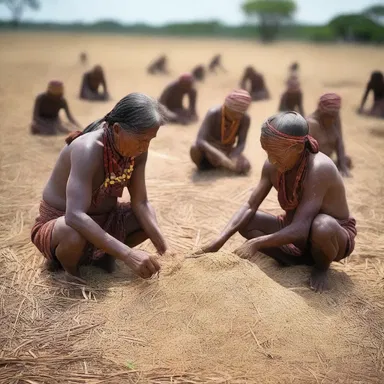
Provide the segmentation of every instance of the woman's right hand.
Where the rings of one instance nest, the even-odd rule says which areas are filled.
[[[133,270],[133,272],[142,278],[146,279],[150,278],[154,275],[159,272],[161,267],[156,258],[143,251],[136,249],[134,250],[130,249],[125,259],[125,263]]]

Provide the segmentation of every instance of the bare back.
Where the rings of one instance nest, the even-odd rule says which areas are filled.
[[[174,82],[169,85],[165,89],[160,97],[159,101],[169,109],[172,111],[175,110],[182,109],[183,107],[183,100],[185,95],[189,94],[189,91],[180,86],[177,82]]]

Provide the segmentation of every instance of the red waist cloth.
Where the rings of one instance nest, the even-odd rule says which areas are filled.
[[[336,220],[342,228],[346,230],[348,236],[348,240],[346,249],[345,254],[343,258],[348,257],[353,251],[355,247],[355,238],[357,234],[356,225],[356,220],[352,217],[344,220]],[[288,244],[281,247],[281,248],[285,253],[296,256],[303,256],[308,249],[301,249],[293,244]],[[281,229],[288,225],[285,214],[278,216],[278,218],[280,223]]]
[[[55,258],[55,251],[52,247],[52,234],[56,220],[60,217],[64,217],[65,213],[52,207],[43,200],[40,204],[39,214],[31,231],[31,239],[33,243],[46,258],[51,260]],[[123,243],[129,234],[126,228],[133,227],[126,224],[133,219],[133,214],[130,203],[117,203],[116,207],[108,214],[89,216],[108,233]],[[94,247],[91,243],[88,242],[84,250],[84,255],[89,261],[98,259],[103,256],[105,252]]]

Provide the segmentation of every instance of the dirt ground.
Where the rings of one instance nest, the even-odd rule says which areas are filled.
[[[384,248],[384,121],[359,116],[355,113],[371,70],[382,69],[383,52],[374,47],[288,43],[261,45],[253,42],[169,39],[87,35],[2,33],[0,39],[0,112],[1,116],[0,157],[0,383],[384,383],[384,266],[382,259]],[[273,99],[251,105],[251,128],[245,152],[252,164],[252,172],[244,178],[219,171],[198,174],[189,158],[189,147],[194,141],[199,124],[186,127],[171,125],[162,128],[151,145],[146,175],[149,198],[156,210],[160,225],[176,257],[163,257],[160,278],[148,281],[137,279],[122,264],[112,276],[88,267],[82,271],[90,285],[83,288],[66,285],[59,274],[52,276],[43,270],[42,257],[29,241],[30,229],[37,212],[42,190],[63,144],[64,137],[45,138],[29,136],[29,128],[34,98],[52,78],[64,80],[67,100],[74,115],[84,126],[107,113],[120,98],[133,91],[141,91],[157,98],[170,79],[198,64],[205,64],[219,51],[228,73],[209,76],[198,88],[197,109],[201,120],[209,107],[222,103],[227,92],[238,85],[242,69],[251,63],[264,74]],[[252,260],[240,260],[231,251],[243,241],[238,234],[217,254],[195,259],[187,258],[195,249],[217,234],[236,210],[246,199],[258,180],[265,155],[259,144],[260,126],[264,119],[276,112],[288,66],[294,60],[300,61],[305,113],[314,111],[319,96],[326,91],[337,91],[342,97],[342,119],[346,151],[354,161],[353,178],[345,180],[350,209],[359,224],[355,253],[345,262],[331,267],[331,292],[320,295],[309,290],[307,283],[309,270],[305,267],[283,268],[260,254]],[[102,63],[113,100],[107,103],[88,103],[77,98],[84,67],[79,63],[79,52],[88,51],[91,65]],[[172,76],[148,77],[144,69],[154,57],[163,52],[169,56]],[[270,212],[280,212],[273,191],[261,208]],[[146,242],[141,248],[153,250]]]

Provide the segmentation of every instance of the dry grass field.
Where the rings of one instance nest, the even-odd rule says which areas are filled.
[[[38,384],[45,383],[192,383],[384,383],[384,199],[384,121],[355,115],[371,70],[383,68],[383,51],[374,47],[285,43],[262,45],[253,42],[175,39],[93,35],[2,33],[0,37],[0,331],[0,383]],[[158,279],[144,281],[135,277],[122,264],[112,276],[97,269],[85,268],[86,288],[63,283],[61,275],[49,275],[43,268],[43,258],[29,241],[30,229],[36,216],[42,191],[64,142],[64,137],[45,138],[29,136],[29,126],[35,94],[44,90],[49,79],[63,79],[67,100],[74,115],[84,126],[107,113],[120,98],[135,90],[157,97],[172,78],[200,63],[206,64],[216,52],[221,52],[228,73],[208,76],[205,83],[198,85],[198,112],[201,120],[208,108],[221,103],[228,91],[237,86],[244,65],[252,64],[264,74],[273,99],[251,105],[252,124],[245,152],[254,167],[247,177],[237,177],[221,171],[198,174],[189,158],[189,149],[200,125],[163,127],[151,145],[146,175],[148,192],[164,234],[176,256],[162,258],[162,271]],[[359,224],[355,253],[344,263],[332,266],[330,277],[333,290],[321,295],[313,293],[307,286],[308,267],[283,268],[260,254],[252,260],[240,260],[231,251],[243,241],[238,234],[217,254],[196,259],[188,258],[195,249],[218,233],[257,183],[265,156],[258,141],[262,120],[276,112],[288,66],[294,59],[300,62],[305,111],[309,114],[315,109],[318,97],[326,91],[337,91],[343,98],[342,119],[346,151],[354,160],[353,178],[345,180],[350,209]],[[88,51],[91,65],[100,63],[104,66],[113,100],[107,103],[87,103],[77,97],[84,68],[79,64],[79,52]],[[145,66],[161,52],[168,54],[173,75],[148,77]],[[270,212],[280,212],[273,191],[261,208]],[[142,249],[153,250],[151,244],[143,243]]]

